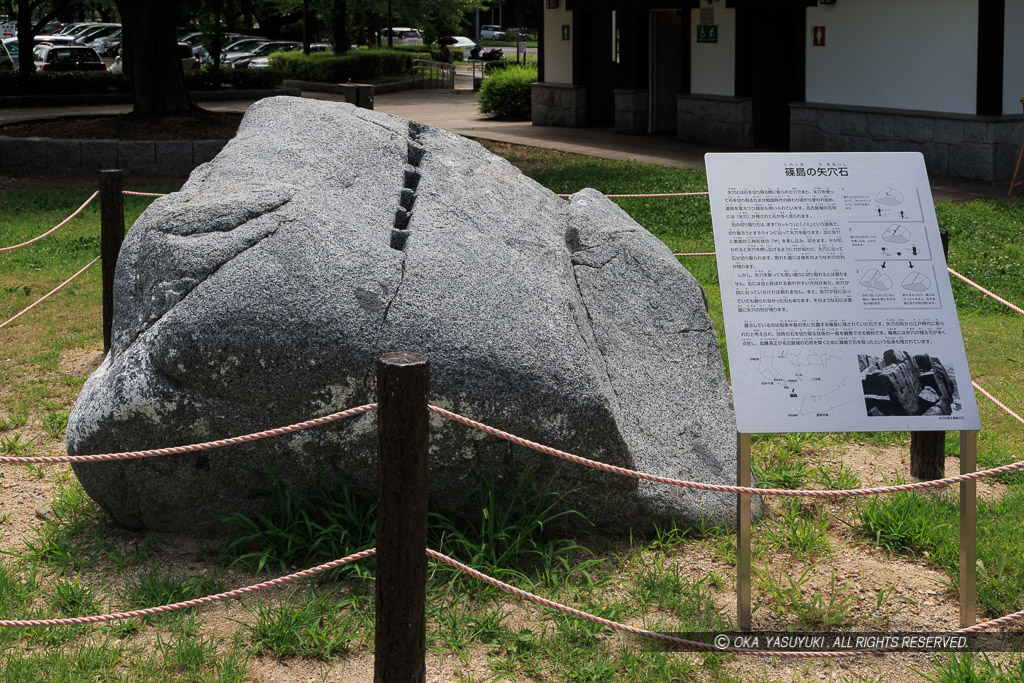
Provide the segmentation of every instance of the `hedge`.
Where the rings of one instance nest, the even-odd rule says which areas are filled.
[[[351,52],[338,56],[327,53],[314,53],[307,56],[299,52],[286,52],[271,54],[270,59],[271,68],[280,76],[287,79],[332,83],[343,83],[349,81],[371,81],[377,79],[411,74],[413,59],[430,59],[429,52],[420,52],[389,50],[366,50]]]
[[[538,70],[536,65],[517,65],[513,64],[496,71],[482,82],[478,97],[480,112],[491,115],[495,118],[510,120],[529,120],[531,116],[531,96],[532,84],[538,80]]]

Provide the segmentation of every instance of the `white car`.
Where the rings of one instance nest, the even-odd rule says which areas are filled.
[[[469,59],[471,50],[476,47],[476,43],[464,36],[454,36],[456,42],[448,46],[453,49],[458,48],[463,52],[463,59]],[[435,41],[432,45],[434,47],[439,47],[439,41]]]
[[[424,45],[422,32],[416,28],[402,27],[392,27],[392,45]],[[380,37],[381,45],[387,45],[388,39],[388,33],[386,28],[380,31]]]
[[[502,27],[495,25],[485,25],[481,27],[479,38],[481,40],[500,40],[504,38],[505,31]]]
[[[253,58],[248,64],[249,67],[257,69],[269,67],[269,55],[265,56]],[[310,53],[321,52],[327,52],[332,49],[331,45],[324,43],[314,43],[310,45]],[[295,49],[301,51],[301,46]]]
[[[13,60],[6,47],[0,42],[0,72],[7,71],[12,71],[16,68]]]
[[[192,70],[201,68],[200,60],[192,54],[191,47],[185,42],[178,42],[178,52],[182,67],[183,72],[187,73]],[[123,73],[123,64],[121,55],[118,55],[108,70],[112,73]]]

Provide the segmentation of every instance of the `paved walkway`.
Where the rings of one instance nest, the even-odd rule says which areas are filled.
[[[667,135],[618,135],[610,128],[573,128],[534,126],[528,122],[505,122],[488,119],[478,112],[473,91],[463,86],[454,90],[417,90],[375,96],[376,110],[423,122],[469,137],[539,147],[609,159],[642,161],[668,166],[704,168],[703,156],[707,152],[733,152],[738,150],[686,143]],[[936,202],[1005,196],[1006,185],[942,177],[931,177],[933,197]],[[131,105],[101,105],[93,106],[39,108],[11,108],[0,110],[0,124],[26,119],[97,114],[126,113]],[[204,102],[204,108],[214,111],[245,111],[252,102],[248,101]],[[340,95],[307,92],[306,97],[323,100],[344,101]]]

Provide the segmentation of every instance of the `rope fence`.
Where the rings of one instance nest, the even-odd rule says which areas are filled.
[[[167,193],[154,193],[142,192],[134,191],[122,190],[122,194],[125,195],[147,197],[160,197],[167,196]]]
[[[95,191],[76,211],[52,228],[34,238],[22,243],[6,247],[0,248],[0,253],[11,251],[30,245],[46,237],[65,225],[74,218],[82,211],[99,195],[99,191]]]
[[[609,199],[630,198],[673,198],[684,197],[709,196],[709,192],[705,191],[699,192],[663,193],[637,194],[605,194],[604,196]],[[569,198],[571,194],[562,193],[555,195],[561,198]]]
[[[47,464],[133,460],[192,452],[210,450],[226,446],[234,445],[308,429],[375,410],[378,405],[374,403],[356,407],[321,417],[286,426],[219,440],[165,448],[104,454],[53,456],[8,456],[0,457],[0,464]]]
[[[795,490],[712,484],[665,477],[599,462],[526,439],[428,403],[425,408],[438,416],[521,446],[565,461],[622,476],[673,486],[718,493],[821,498],[842,498],[944,487],[1024,469],[1024,460],[998,467],[945,478],[884,487],[838,490]],[[907,647],[896,647],[834,652],[808,651],[767,651],[738,648],[720,648],[710,643],[689,640],[612,621],[536,595],[489,576],[439,552],[426,548],[426,555],[463,573],[530,602],[625,633],[691,649],[785,658],[804,657],[817,658],[846,657],[904,651]],[[0,464],[45,464],[131,460],[209,450],[303,430],[378,410],[378,403],[371,403],[286,426],[218,440],[166,448],[88,455],[0,457]],[[161,606],[93,616],[53,619],[0,619],[0,627],[30,627],[80,625],[140,617],[210,604],[307,578],[377,555],[377,548],[370,548],[315,567],[231,591]],[[946,635],[977,633],[1024,617],[1023,610],[952,632]],[[95,192],[70,216],[46,232],[21,244],[0,248],[0,252],[12,251],[39,241],[66,224],[84,210],[101,193]],[[96,257],[76,273],[15,316],[0,324],[3,328],[51,297],[102,258]],[[949,268],[951,274],[1023,316],[1024,310]],[[708,196],[707,192],[647,194],[611,194],[609,198],[648,198]],[[975,389],[1023,425],[1024,419],[975,382],[971,382]],[[164,194],[120,190],[121,195],[160,197]],[[714,256],[715,252],[674,253],[681,257]]]
[[[376,555],[376,548],[355,553],[345,557],[315,567],[235,590],[185,601],[149,608],[144,608],[131,611],[71,618],[14,620],[0,620],[0,627],[28,627],[80,625],[121,620],[170,612],[222,601],[242,596],[246,594],[283,585],[302,579],[308,578],[326,571],[344,566],[353,562]]]
[[[52,290],[30,305],[12,317],[0,324],[0,330],[30,311],[43,302],[55,294],[83,273],[100,260],[99,255],[80,270]]]
[[[755,495],[773,495],[783,497],[837,498],[885,494],[904,491],[944,487],[959,483],[998,475],[1024,468],[1024,460],[998,467],[945,478],[884,487],[838,490],[767,489],[741,486],[710,484],[659,476],[592,460],[520,437],[433,405],[429,405],[428,410],[448,419],[510,442],[560,459],[614,474],[674,486],[718,493],[739,493]]]
[[[718,646],[632,626],[601,617],[534,594],[490,576],[428,547],[425,554],[436,561],[446,564],[471,577],[529,602],[608,628],[636,636],[690,649],[767,657],[794,658],[842,658],[905,651],[907,647],[894,647],[839,651],[770,651]],[[0,628],[76,626],[137,618],[208,605],[236,598],[262,590],[278,587],[375,556],[378,549],[370,548],[314,567],[241,588],[184,601],[148,608],[89,616],[48,619],[0,619]],[[944,634],[950,636],[977,633],[997,626],[1001,626],[1024,616],[1024,610]]]

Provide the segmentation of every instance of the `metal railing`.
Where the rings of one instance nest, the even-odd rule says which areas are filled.
[[[455,75],[455,67],[451,64],[426,60],[413,60],[413,79],[417,89],[454,89]]]

